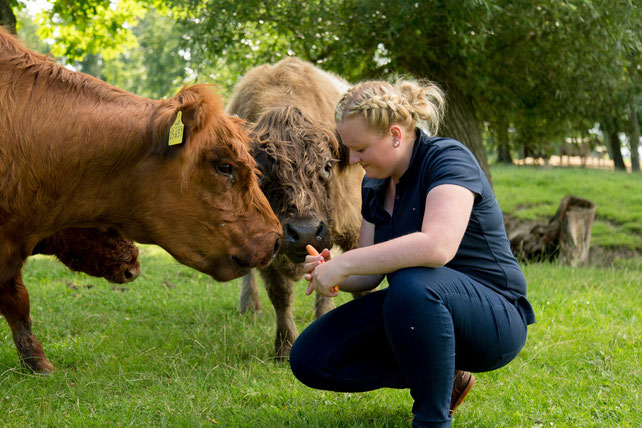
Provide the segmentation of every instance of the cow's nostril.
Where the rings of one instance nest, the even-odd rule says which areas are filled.
[[[320,241],[324,239],[326,234],[327,234],[327,227],[324,222],[320,222],[319,226],[315,234],[316,239]]]
[[[289,223],[288,222],[285,226],[285,233],[289,238],[290,240],[295,241],[295,242],[299,240],[299,235],[293,226]]]
[[[273,252],[272,258],[273,256],[274,258],[277,254],[280,248],[281,240],[278,236],[275,241]]]
[[[133,278],[133,274],[130,270],[126,270],[124,273],[125,279],[129,280]]]

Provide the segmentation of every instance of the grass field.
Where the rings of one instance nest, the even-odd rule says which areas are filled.
[[[71,272],[50,257],[31,257],[23,274],[31,296],[34,330],[58,371],[47,378],[31,374],[19,364],[6,322],[0,326],[0,426],[18,427],[31,426],[104,426],[341,427],[394,427],[410,425],[412,401],[407,391],[388,389],[358,394],[331,393],[309,389],[296,381],[287,366],[273,361],[274,316],[265,292],[261,290],[264,316],[241,316],[236,309],[240,282],[216,283],[204,275],[177,264],[166,253],[154,246],[141,246],[142,276],[125,287]],[[568,268],[546,263],[523,266],[529,283],[529,297],[539,320],[530,329],[526,347],[513,363],[495,372],[478,374],[475,387],[454,418],[454,427],[642,427],[642,257],[617,261],[610,267]],[[614,211],[612,222],[624,226],[630,202],[616,199],[641,196],[613,190],[626,183],[637,189],[634,176],[586,175],[581,171],[543,171],[554,175],[547,199],[540,172],[530,168],[493,168],[494,185],[502,208],[516,212],[520,206],[550,206],[553,213],[566,189],[560,183],[566,180],[603,186],[602,179],[617,183],[603,192],[588,189],[599,204],[597,197],[611,198],[622,209]],[[306,298],[302,282],[295,300],[295,317],[300,330],[313,320],[312,296]],[[337,303],[348,300],[342,294]]]

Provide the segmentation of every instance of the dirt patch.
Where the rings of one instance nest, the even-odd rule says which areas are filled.
[[[593,266],[606,267],[611,266],[616,259],[621,259],[642,258],[642,252],[634,249],[624,248],[609,248],[597,246],[591,246],[589,256],[589,264]]]

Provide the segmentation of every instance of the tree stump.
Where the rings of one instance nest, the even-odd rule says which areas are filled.
[[[565,213],[562,219],[559,240],[559,261],[564,264],[575,266],[587,264],[589,256],[590,242],[592,226],[595,217],[596,207],[594,203],[585,199],[577,198],[571,196]]]
[[[520,259],[524,261],[551,261],[558,258],[561,263],[577,266],[587,263],[589,254],[591,231],[596,209],[595,204],[588,200],[569,195],[563,198],[555,215],[547,224],[537,224],[528,231],[508,232],[512,251]]]

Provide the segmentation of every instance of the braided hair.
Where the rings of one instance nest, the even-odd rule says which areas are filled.
[[[376,130],[382,135],[386,134],[391,124],[399,124],[413,130],[418,125],[431,135],[436,135],[445,110],[445,95],[439,87],[428,81],[399,80],[391,84],[384,81],[368,81],[357,84],[348,90],[342,97],[335,110],[335,121],[340,122],[356,117],[363,117],[370,128]]]

